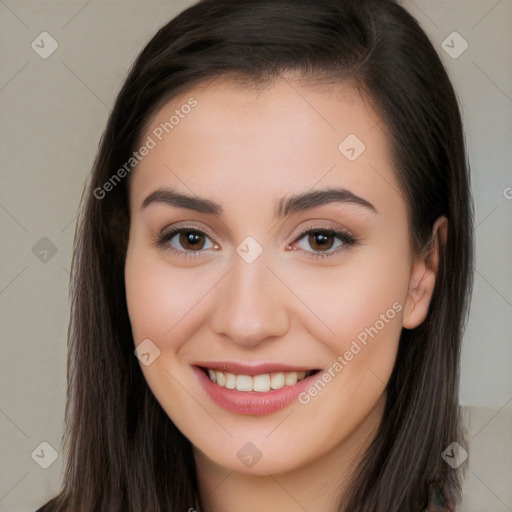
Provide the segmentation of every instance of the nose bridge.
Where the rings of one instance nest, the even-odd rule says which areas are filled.
[[[233,342],[247,346],[252,346],[269,337],[282,336],[288,329],[288,314],[283,300],[279,282],[267,267],[266,258],[260,257],[249,263],[240,256],[236,255],[232,269],[225,280],[215,308],[212,320],[212,326],[216,333],[225,335],[231,338]]]

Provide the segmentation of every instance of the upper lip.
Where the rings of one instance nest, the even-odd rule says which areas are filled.
[[[251,376],[263,374],[283,372],[307,372],[315,369],[308,366],[294,366],[277,363],[260,363],[256,364],[252,363],[230,362],[199,362],[194,364],[203,368],[236,374],[237,375],[246,375]]]

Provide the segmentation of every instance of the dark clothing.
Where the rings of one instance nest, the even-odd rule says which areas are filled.
[[[429,484],[427,491],[428,498],[426,506],[421,512],[454,512],[454,508],[451,507],[446,501],[441,489],[437,483],[433,482]]]

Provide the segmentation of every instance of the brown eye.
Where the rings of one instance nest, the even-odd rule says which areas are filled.
[[[333,256],[343,251],[356,244],[356,239],[349,232],[327,229],[316,229],[312,228],[302,233],[295,242],[308,256],[318,259]],[[300,244],[305,244],[302,248]],[[307,245],[308,247],[303,247]]]
[[[194,231],[182,231],[179,235],[179,241],[182,247],[186,250],[190,250],[194,251],[202,249],[205,243],[205,237],[202,233]]]
[[[334,240],[335,236],[331,233],[325,232],[315,231],[317,232],[310,232],[308,238],[309,243],[312,249],[316,251],[328,250],[331,249],[334,244]]]
[[[170,229],[162,233],[158,238],[156,242],[157,246],[167,249],[177,254],[187,256],[194,256],[199,255],[209,249],[215,248],[215,244],[210,236],[200,230],[184,227]]]

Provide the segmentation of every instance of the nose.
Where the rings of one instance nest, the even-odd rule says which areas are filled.
[[[246,263],[242,258],[236,257],[233,267],[223,281],[215,301],[215,311],[211,319],[212,329],[218,334],[229,337],[234,343],[246,348],[253,348],[269,338],[282,336],[289,330],[289,317],[286,306],[283,285],[267,267],[264,258],[261,257],[252,263]]]

